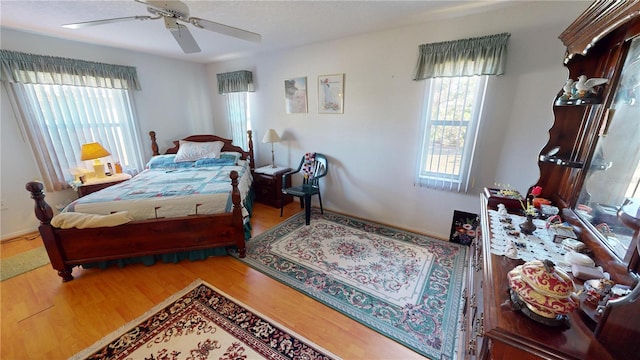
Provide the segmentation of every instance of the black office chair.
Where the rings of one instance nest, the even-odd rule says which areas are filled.
[[[290,195],[300,198],[300,205],[305,208],[305,213],[306,225],[310,225],[311,197],[314,195],[318,195],[321,213],[323,214],[323,208],[319,183],[319,179],[327,175],[328,169],[328,163],[325,155],[318,153],[308,153],[303,156],[297,169],[283,174],[282,183],[282,199],[281,204],[284,204],[284,195]],[[303,179],[302,185],[296,186],[286,187],[287,179],[297,173],[302,173]],[[281,205],[280,217],[283,213],[283,205]]]

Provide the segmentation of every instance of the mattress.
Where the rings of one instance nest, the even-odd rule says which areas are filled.
[[[230,171],[238,171],[239,179],[238,187],[241,195],[242,205],[249,192],[252,180],[248,162],[240,160],[237,165],[216,165],[200,167],[176,168],[169,169],[159,168],[147,169],[129,180],[87,195],[69,204],[63,211],[72,211],[86,213],[106,215],[118,211],[127,211],[136,220],[176,217],[198,214],[213,214],[231,212],[232,208]],[[243,205],[242,212],[245,219],[249,214]]]

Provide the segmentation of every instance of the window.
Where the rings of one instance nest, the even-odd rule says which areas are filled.
[[[68,187],[68,182],[74,179],[71,170],[77,167],[92,168],[80,160],[80,153],[83,143],[100,142],[111,154],[110,162],[120,162],[124,170],[134,175],[143,169],[142,153],[137,140],[137,132],[130,102],[128,90],[62,85],[10,84],[22,114],[23,126],[32,146],[43,180],[48,190],[61,190]]]
[[[218,93],[225,96],[227,111],[227,117],[232,139],[234,144],[248,150],[247,130],[251,128],[251,121],[249,101],[249,92],[254,92],[253,81],[253,75],[251,71],[243,70],[217,74],[218,88]]]
[[[116,65],[64,58],[23,53],[0,49],[0,61],[2,65],[0,80],[7,90],[13,109],[20,121],[20,126],[31,147],[45,187],[49,191],[63,190],[69,187],[68,183],[73,177],[71,170],[79,165],[84,167],[80,159],[82,144],[98,142],[111,153],[111,161],[120,161],[127,171],[134,175],[143,168],[144,164],[137,139],[136,122],[131,104],[130,89],[141,90],[135,67]]]
[[[480,120],[487,82],[487,76],[462,76],[458,77],[434,77],[426,82],[425,101],[425,108],[423,118],[423,128],[417,176],[417,183],[421,186],[452,191],[466,191],[468,187],[473,155],[478,127]]]
[[[247,131],[250,127],[250,112],[248,92],[234,92],[225,94],[227,110],[227,117],[232,136],[233,143],[238,146],[242,147],[244,149],[248,149]]]
[[[422,121],[423,129],[415,182],[421,186],[452,191],[467,191],[468,187],[476,138],[486,90],[487,76],[505,74],[507,44],[510,37],[509,32],[487,36],[420,45],[414,80],[427,80],[426,85],[425,108]]]

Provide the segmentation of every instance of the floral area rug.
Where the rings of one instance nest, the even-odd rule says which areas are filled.
[[[336,359],[337,357],[235,300],[214,287],[198,279],[185,289],[151,310],[146,314],[70,359],[192,359],[196,360],[211,359],[231,360],[250,359]]]
[[[452,359],[456,357],[456,337],[458,328],[467,248],[461,245],[325,211],[323,215],[313,211],[310,225],[305,226],[304,214],[300,213],[271,229],[247,241],[247,257],[240,260],[260,271],[310,296],[423,355],[435,359]]]

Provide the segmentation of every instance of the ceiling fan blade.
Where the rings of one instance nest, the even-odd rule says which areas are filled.
[[[169,30],[180,46],[182,48],[183,52],[188,54],[200,52],[201,50],[192,35],[189,31],[185,25],[175,23],[175,27],[171,27]]]
[[[192,17],[188,20],[196,27],[216,32],[234,37],[245,40],[254,42],[259,43],[261,42],[261,35],[256,33],[241,29],[225,25],[194,17]]]
[[[108,19],[98,20],[83,22],[67,24],[62,25],[62,27],[73,29],[77,29],[92,26],[113,23],[126,21],[133,20],[154,20],[159,19],[162,17],[142,16],[132,16],[128,17],[112,18]]]

